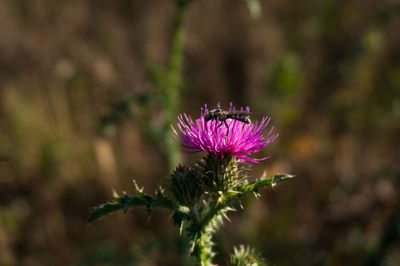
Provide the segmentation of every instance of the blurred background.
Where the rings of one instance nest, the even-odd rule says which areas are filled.
[[[181,111],[198,117],[200,107],[206,103],[212,107],[219,102],[226,108],[231,100],[236,106],[251,105],[253,121],[269,114],[280,137],[256,156],[272,155],[270,159],[253,166],[248,176],[256,179],[266,170],[268,175],[284,172],[295,174],[296,178],[262,191],[260,200],[250,197],[244,201],[245,209],[231,214],[231,222],[226,222],[216,237],[217,263],[226,265],[233,246],[243,243],[252,245],[273,265],[400,265],[400,2],[364,0],[337,1],[329,0],[290,1],[286,0],[193,0],[184,8],[172,0],[59,1],[43,0],[2,0],[0,4],[0,266],[19,265],[188,265],[186,245],[179,238],[167,211],[156,210],[149,219],[145,210],[138,208],[123,214],[119,212],[88,226],[87,219],[90,208],[112,199],[112,193],[134,192],[133,179],[150,194],[163,183],[177,162],[190,163],[202,155],[183,155],[170,139],[170,124]]]

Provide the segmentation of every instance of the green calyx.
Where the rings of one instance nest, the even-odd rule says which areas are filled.
[[[238,160],[234,157],[229,155],[223,156],[218,156],[210,152],[203,160],[196,164],[198,175],[199,182],[206,192],[213,193],[218,193],[218,194],[230,191],[234,188],[242,185],[246,178],[242,176],[238,167]]]

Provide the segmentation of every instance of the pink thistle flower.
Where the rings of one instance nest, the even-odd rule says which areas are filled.
[[[194,120],[185,113],[178,115],[177,131],[171,124],[172,131],[179,139],[172,138],[184,148],[186,153],[194,153],[204,151],[223,157],[226,156],[235,156],[243,162],[251,162],[256,163],[270,157],[258,158],[254,158],[250,157],[251,154],[260,151],[261,148],[273,142],[278,137],[279,133],[273,134],[273,126],[265,136],[261,132],[269,125],[270,117],[263,117],[261,122],[256,121],[255,123],[246,124],[245,122],[229,118],[225,120],[229,130],[223,122],[216,119],[212,119],[207,122],[205,118],[208,112],[207,105],[205,105],[201,112],[200,118]],[[236,110],[230,103],[229,112]],[[246,112],[249,112],[249,107],[246,107]],[[220,109],[219,103],[216,109]]]

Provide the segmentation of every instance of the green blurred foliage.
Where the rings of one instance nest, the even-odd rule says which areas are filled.
[[[112,198],[112,190],[134,192],[133,178],[150,193],[160,184],[164,184],[173,160],[168,124],[178,111],[198,115],[203,103],[228,105],[231,100],[237,105],[250,105],[253,121],[268,113],[280,134],[278,141],[267,147],[259,156],[269,154],[273,157],[255,166],[249,175],[257,178],[266,168],[269,175],[281,172],[293,173],[297,178],[262,192],[261,200],[244,200],[245,210],[231,215],[232,223],[227,223],[216,238],[220,265],[225,265],[233,247],[246,242],[274,265],[399,265],[400,95],[400,1],[351,0],[347,1],[288,1],[192,0],[182,18],[182,36],[174,32],[178,10],[174,1],[148,0],[86,1],[0,0],[0,265],[188,265],[187,247],[178,237],[166,212],[155,211],[149,221],[145,208],[108,217],[90,226],[86,222],[90,208]],[[183,38],[183,75],[165,74],[168,69],[180,69],[180,59],[169,54],[175,48],[180,51],[178,38]],[[195,160],[194,156],[184,156],[182,162]],[[171,91],[170,87],[181,87],[180,91]]]

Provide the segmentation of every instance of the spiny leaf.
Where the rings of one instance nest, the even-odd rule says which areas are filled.
[[[134,196],[127,194],[126,194],[121,197],[117,198],[117,202],[119,203],[122,210],[123,210],[125,214],[127,210],[131,207],[136,206],[147,205],[150,200],[151,197],[146,195]]]
[[[130,207],[137,206],[146,205],[147,201],[142,198],[136,197],[128,194],[124,194],[123,196],[118,197],[117,196],[115,201],[106,203],[93,208],[89,216],[88,221],[90,223],[114,211],[123,210],[125,214],[126,212]]]
[[[288,174],[276,174],[276,175],[269,178],[265,178],[265,175],[255,181],[238,188],[239,191],[244,192],[252,192],[257,193],[259,188],[266,186],[275,186],[277,183],[287,179],[293,178],[295,176]]]
[[[152,196],[146,194],[135,184],[137,192],[136,196],[131,195],[126,193],[121,196],[114,194],[115,198],[115,201],[109,202],[98,206],[93,209],[90,214],[88,220],[90,223],[114,211],[121,210],[126,213],[129,208],[137,206],[146,206],[148,214],[152,214],[151,213],[155,207],[163,207],[173,211],[177,210],[178,207],[176,203],[170,199],[164,196],[163,191],[161,187],[157,190],[155,198],[151,197]]]
[[[260,187],[268,185],[273,186],[275,186],[277,183],[287,179],[290,179],[294,177],[294,175],[286,174],[276,174],[275,176],[268,178],[260,182],[259,183],[257,187]]]
[[[178,207],[176,203],[172,200],[164,196],[164,189],[163,191],[162,187],[159,187],[156,192],[154,200],[151,203],[151,208],[160,207],[162,207],[173,210],[178,209]]]
[[[89,224],[90,223],[110,213],[118,210],[122,208],[118,202],[110,202],[98,206],[94,208],[93,209],[90,214],[88,220]]]

